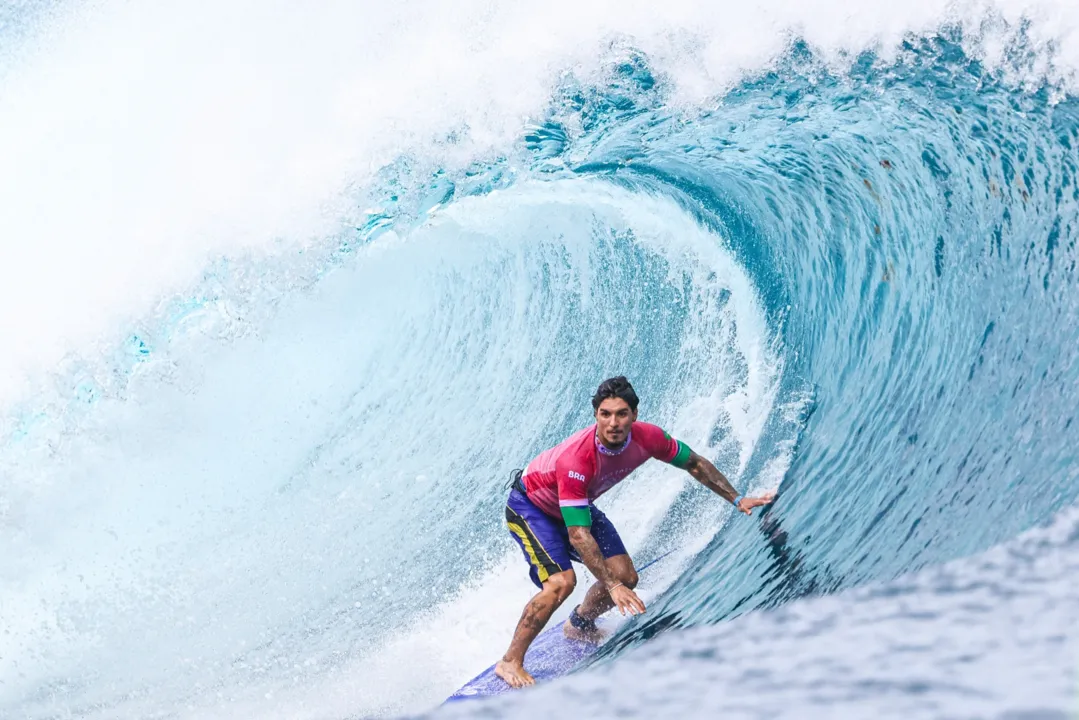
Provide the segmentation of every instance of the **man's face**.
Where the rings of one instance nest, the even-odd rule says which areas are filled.
[[[625,442],[632,424],[637,419],[637,411],[631,410],[627,402],[619,398],[608,398],[603,401],[595,411],[595,415],[597,422],[597,433],[600,441],[609,448],[614,449],[619,447]]]

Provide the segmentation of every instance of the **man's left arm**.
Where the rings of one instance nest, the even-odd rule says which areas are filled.
[[[767,493],[760,497],[748,497],[740,496],[727,479],[710,461],[694,452],[691,453],[683,468],[700,483],[733,504],[743,513],[750,515],[753,508],[770,504],[774,499],[774,493]]]

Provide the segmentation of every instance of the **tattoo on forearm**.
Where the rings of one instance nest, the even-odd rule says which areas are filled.
[[[687,471],[697,480],[714,492],[731,502],[738,494],[724,475],[710,462],[693,452],[686,466]]]

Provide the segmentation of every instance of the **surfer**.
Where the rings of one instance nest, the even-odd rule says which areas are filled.
[[[655,425],[637,421],[638,397],[626,377],[620,376],[603,381],[592,398],[596,424],[575,433],[560,444],[539,454],[523,471],[515,471],[505,513],[507,525],[529,564],[530,579],[541,589],[526,605],[508,650],[495,667],[495,673],[514,688],[535,684],[523,664],[525,652],[556,610],[575,589],[576,578],[571,561],[582,562],[597,579],[563,626],[566,636],[593,642],[600,638],[595,619],[613,607],[632,615],[645,612],[645,606],[635,592],[638,574],[612,522],[591,502],[618,483],[651,457],[687,471],[695,479],[749,516],[753,508],[769,504],[775,496],[747,497],[738,494],[717,467]]]

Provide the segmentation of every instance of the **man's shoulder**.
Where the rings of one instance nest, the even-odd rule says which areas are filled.
[[[665,439],[670,437],[669,434],[657,425],[651,423],[640,421],[635,421],[632,426],[631,431],[635,439],[638,438],[644,440]]]
[[[560,446],[561,450],[555,462],[556,469],[579,472],[590,471],[593,464],[595,424],[574,433],[565,440]]]
[[[658,425],[644,421],[637,420],[632,425],[632,429],[635,431],[639,429],[643,429],[649,431],[657,431],[661,433],[664,432]]]
[[[562,446],[566,451],[579,451],[582,449],[590,449],[594,444],[594,440],[596,429],[596,425],[594,424],[576,431],[563,441]]]
[[[676,452],[677,444],[671,435],[658,426],[650,423],[634,422],[632,430],[633,441],[649,454],[654,457],[665,461]]]

